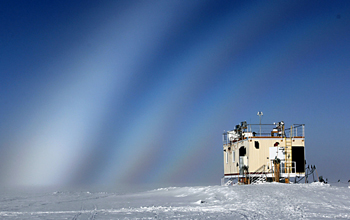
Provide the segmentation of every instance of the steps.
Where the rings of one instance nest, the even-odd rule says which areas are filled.
[[[261,183],[266,182],[266,174],[265,174],[266,172],[265,167],[266,169],[266,165],[263,165],[254,172],[252,173],[250,173],[250,183],[253,184]]]
[[[261,176],[257,178],[252,182],[250,183],[252,184],[256,184],[265,183],[266,181],[266,176],[264,175],[262,176]]]
[[[232,185],[233,181],[232,180],[229,180],[223,185],[226,186]]]

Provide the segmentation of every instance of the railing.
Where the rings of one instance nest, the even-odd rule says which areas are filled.
[[[233,142],[238,141],[244,139],[248,137],[285,137],[289,138],[300,137],[305,137],[305,125],[303,124],[294,124],[290,127],[285,126],[284,130],[280,128],[278,130],[276,124],[248,124],[246,128],[243,132],[243,135],[239,138],[237,138],[231,134],[227,134],[232,132],[234,131],[228,131],[223,133],[223,144],[225,145],[230,144],[233,140]]]
[[[287,166],[287,163],[290,163],[290,162],[281,161],[280,166],[280,173],[282,174],[287,173],[296,174],[296,162],[294,161],[291,162],[291,166]],[[273,173],[275,169],[274,164],[272,161],[270,162],[269,163],[269,164],[271,168],[271,169]]]
[[[305,125],[303,124],[293,124],[291,128],[286,128],[285,131],[287,137],[305,137]]]
[[[248,124],[247,127],[247,132],[252,134],[255,137],[271,137],[271,133],[276,127],[276,125],[274,124]]]

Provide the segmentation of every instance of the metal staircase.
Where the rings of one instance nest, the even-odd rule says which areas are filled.
[[[261,183],[266,182],[266,171],[268,171],[264,168],[266,168],[266,165],[263,165],[259,168],[255,171],[256,172],[250,173],[250,183],[253,184]]]
[[[264,176],[259,177],[252,182],[250,183],[253,184],[265,183],[267,178],[266,178],[265,174]]]
[[[233,181],[232,180],[228,180],[224,185],[225,186],[229,186],[233,184]]]

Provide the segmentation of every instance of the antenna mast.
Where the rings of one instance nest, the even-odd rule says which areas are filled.
[[[261,117],[263,116],[263,112],[261,111],[260,110],[257,114],[259,117],[260,133],[260,137],[261,135]]]

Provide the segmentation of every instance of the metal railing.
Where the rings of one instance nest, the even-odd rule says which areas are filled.
[[[238,139],[240,140],[244,139],[248,137],[283,137],[290,138],[301,137],[305,137],[305,125],[303,124],[294,124],[290,127],[285,126],[284,130],[276,128],[276,124],[247,124],[246,128],[243,132],[242,138]],[[228,133],[233,131],[228,131],[223,133],[222,140],[224,145],[226,145],[232,142],[232,137]],[[237,141],[237,139],[234,140]]]
[[[305,125],[303,124],[293,124],[290,128],[286,128],[285,131],[287,137],[305,137]]]
[[[291,166],[287,166],[287,163],[290,163],[290,162],[281,161],[280,166],[280,173],[282,174],[287,173],[296,174],[296,163],[297,162],[293,161],[291,163]],[[275,169],[274,164],[271,160],[269,163],[270,168],[271,166],[271,170],[273,173]]]

